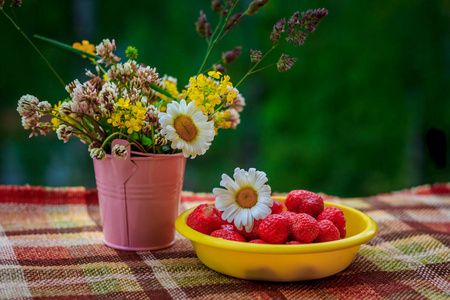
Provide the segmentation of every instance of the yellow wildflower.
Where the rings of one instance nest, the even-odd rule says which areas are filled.
[[[216,79],[219,79],[222,75],[223,74],[217,71],[210,71],[209,70],[208,75]]]
[[[95,45],[91,44],[86,40],[83,40],[81,44],[77,42],[72,45],[73,48],[95,55]],[[83,58],[86,58],[86,55],[82,55]]]
[[[209,77],[202,74],[200,74],[196,77],[191,77],[189,80],[190,84],[186,90],[183,90],[181,97],[185,99],[189,102],[194,101],[198,107],[200,107],[205,115],[210,115],[221,106],[227,106],[232,104],[235,97],[236,97],[236,93],[233,88],[228,75],[223,76],[219,71],[215,71],[208,72]],[[221,79],[217,80],[214,79]]]
[[[120,98],[117,104],[116,110],[107,121],[115,127],[120,129],[127,128],[127,133],[131,134],[134,132],[140,131],[142,129],[143,121],[145,117],[147,110],[140,101],[134,105],[130,104],[130,99],[126,99]]]
[[[62,123],[61,119],[54,117],[51,120],[52,125],[54,126],[53,129],[55,132],[58,128]],[[55,116],[62,117],[59,113],[60,108],[62,103],[60,100],[57,105],[56,103],[52,112]]]
[[[165,90],[170,93],[173,97],[178,97],[179,93],[176,83],[168,80],[164,80],[163,82],[165,86]],[[169,99],[170,98],[165,95],[160,93],[158,95],[160,99],[165,101]]]
[[[125,99],[121,98],[120,98],[117,103],[117,107],[125,108],[129,108],[130,106],[130,99],[123,100]]]
[[[221,128],[225,129],[229,129],[231,127],[232,123],[233,122],[229,121],[230,116],[230,112],[227,110],[226,111],[220,112],[219,112],[217,116],[214,120],[214,124],[216,129],[216,135],[217,133],[217,129]]]

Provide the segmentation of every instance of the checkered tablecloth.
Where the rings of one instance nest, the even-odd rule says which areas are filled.
[[[190,242],[178,234],[175,246],[159,251],[131,252],[115,250],[103,245],[99,209],[96,191],[82,188],[53,188],[18,186],[0,186],[0,299],[216,299],[449,299],[450,289],[450,184],[438,184],[364,198],[346,199],[328,196],[327,201],[335,201],[363,211],[372,217],[378,224],[379,232],[373,240],[363,245],[353,263],[345,270],[329,278],[302,282],[278,283],[247,281],[225,276],[209,269],[198,260]],[[181,211],[198,204],[213,200],[212,195],[183,192]]]

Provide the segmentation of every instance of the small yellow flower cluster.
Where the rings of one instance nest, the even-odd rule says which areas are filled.
[[[214,120],[216,132],[217,135],[217,130],[220,128],[224,129],[228,129],[231,127],[232,123],[229,119],[230,115],[230,111],[228,110],[226,110],[218,113],[216,118]]]
[[[123,98],[120,98],[117,103],[117,108],[107,122],[120,129],[127,128],[127,133],[131,134],[136,131],[137,132],[142,129],[143,121],[145,117],[147,109],[145,108],[141,102],[138,102],[134,105],[131,104],[129,99],[124,100]]]
[[[188,102],[193,101],[196,103],[197,107],[201,107],[204,114],[208,115],[212,114],[217,107],[222,104],[226,104],[231,105],[236,96],[236,92],[232,89],[232,84],[228,75],[223,76],[219,71],[215,71],[208,72],[209,77],[202,74],[199,74],[196,78],[192,77],[189,80],[190,84],[187,90],[183,90],[182,94],[182,98],[186,99]]]
[[[173,97],[178,97],[179,95],[179,91],[178,91],[176,83],[168,80],[166,80],[164,81],[165,89],[166,91],[170,93]],[[161,93],[158,94],[158,95],[160,99],[165,101],[169,99],[170,98]]]
[[[176,81],[175,82],[168,79],[163,80],[163,81],[165,88],[163,88],[173,96],[173,97],[178,98],[180,94],[179,90],[178,92]],[[161,93],[158,93],[158,97],[163,101],[161,105],[159,107],[160,111],[165,112],[167,108],[167,104],[171,102],[172,100],[167,96]]]
[[[52,113],[56,116],[61,117],[59,118],[65,119],[59,112],[60,108],[62,104],[62,103],[60,100],[57,105],[55,103]],[[61,119],[54,117],[51,120],[52,125],[54,126],[53,129],[55,131],[57,130],[59,126],[63,123]]]

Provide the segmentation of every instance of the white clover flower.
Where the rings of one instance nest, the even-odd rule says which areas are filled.
[[[207,115],[204,115],[201,108],[197,108],[195,102],[190,102],[188,105],[184,99],[179,102],[174,101],[168,104],[166,113],[162,112],[158,115],[162,129],[160,132],[166,136],[167,140],[170,140],[172,149],[181,149],[185,157],[189,157],[194,158],[198,155],[202,155],[208,150],[215,135],[214,125],[213,121],[208,121]]]
[[[52,112],[52,108],[51,104],[47,101],[43,101],[41,102],[37,105],[37,109],[45,112],[48,113]]]
[[[37,112],[39,101],[35,96],[27,94],[28,95],[23,95],[20,99],[18,103],[17,111],[19,112],[20,116],[30,118],[34,116]]]
[[[73,132],[73,128],[64,124],[61,124],[56,131],[57,136],[59,140],[63,140],[65,144],[69,139]]]
[[[271,197],[271,191],[270,186],[265,184],[268,180],[265,173],[250,167],[248,172],[242,169],[236,168],[233,176],[234,180],[227,175],[223,173],[220,185],[226,189],[218,188],[214,188],[213,192],[216,196],[215,205],[218,210],[223,212],[222,218],[230,222],[234,221],[235,226],[240,230],[244,227],[247,232],[252,231],[254,224],[254,220],[262,219],[272,213],[270,207],[274,206]]]
[[[111,82],[106,82],[102,87],[102,89],[99,94],[100,108],[101,111],[108,116],[109,116],[115,111],[116,107],[116,101],[118,97],[119,92],[117,87],[115,83]]]
[[[103,148],[93,148],[90,150],[90,154],[91,158],[96,159],[101,161],[102,160],[106,158],[106,153]]]
[[[156,146],[163,146],[167,144],[167,140],[165,136],[163,134],[159,133],[155,136],[155,138],[154,142]]]
[[[63,102],[60,107],[59,109],[59,113],[63,116],[69,116],[72,112],[72,101],[68,101],[70,102]]]
[[[112,148],[112,152],[113,156],[119,159],[125,159],[127,157],[128,153],[125,146],[117,144]]]

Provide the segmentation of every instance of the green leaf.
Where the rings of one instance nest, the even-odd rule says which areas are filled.
[[[112,125],[110,123],[109,124],[105,118],[101,118],[99,121],[101,127],[106,131],[108,135],[112,134],[113,130],[112,132]]]
[[[160,93],[172,99],[179,100],[170,94],[170,93],[154,84],[150,84],[152,83],[149,84],[151,88]]]
[[[52,39],[37,35],[34,35],[34,37],[50,43],[61,48],[77,53],[82,55],[86,55],[88,57],[96,59],[96,60],[101,59],[101,57],[78,49],[76,49],[71,46]]]
[[[149,138],[145,136],[142,136],[142,145],[147,146],[152,145],[153,142],[152,139]]]
[[[139,141],[139,136],[137,132],[134,132],[130,135],[129,136],[133,139]]]

